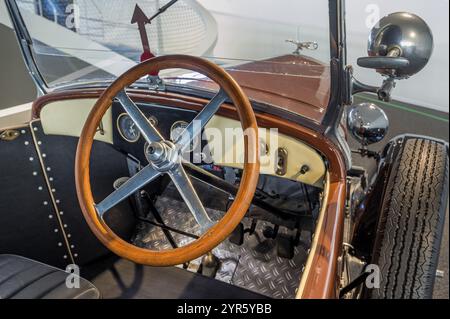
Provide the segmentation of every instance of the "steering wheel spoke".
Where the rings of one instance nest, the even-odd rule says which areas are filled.
[[[174,142],[179,148],[183,152],[188,148],[193,140],[200,134],[201,134],[202,130],[217,112],[222,104],[229,98],[227,94],[222,88],[213,98],[194,119],[188,126],[184,131]]]
[[[140,189],[157,178],[162,174],[154,169],[149,165],[140,171],[132,177],[121,186],[102,201],[99,204],[95,205],[96,210],[101,219],[105,213],[110,209],[126,199]]]
[[[116,99],[119,101],[126,112],[135,123],[137,127],[144,137],[147,142],[149,143],[162,141],[164,139],[159,132],[150,122],[134,102],[130,99],[125,90],[121,90],[116,96]]]
[[[205,232],[215,224],[210,218],[205,209],[190,179],[186,172],[181,164],[180,164],[168,173],[174,183],[184,201],[198,224],[200,225],[202,232]]]

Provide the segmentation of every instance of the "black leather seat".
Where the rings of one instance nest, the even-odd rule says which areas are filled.
[[[66,281],[68,274],[62,270],[26,258],[13,255],[0,255],[0,299],[100,299],[100,294],[98,289],[87,280],[80,278],[80,284],[79,288],[67,288]]]

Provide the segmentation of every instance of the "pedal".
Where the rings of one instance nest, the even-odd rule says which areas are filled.
[[[265,227],[265,229],[263,231],[263,235],[268,239],[275,239],[278,235],[279,229],[279,225],[275,225],[273,228],[269,226]]]
[[[294,240],[290,237],[279,235],[276,240],[277,242],[277,255],[282,258],[288,259],[292,259],[294,257],[295,249]]]
[[[220,260],[215,255],[210,252],[202,258],[202,262],[199,269],[199,273],[207,277],[214,278],[215,278],[216,274],[220,267]]]
[[[245,235],[244,227],[243,223],[240,223],[232,233],[229,238],[229,241],[234,244],[240,246],[244,243],[244,233]]]

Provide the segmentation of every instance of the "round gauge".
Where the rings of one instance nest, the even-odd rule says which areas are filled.
[[[190,124],[184,121],[176,121],[172,126],[170,132],[170,138],[173,142],[179,138],[184,132],[188,126]],[[196,149],[199,143],[199,138],[195,138],[191,143],[191,144],[187,150],[185,151],[190,152],[191,152]]]
[[[148,119],[151,124],[155,127],[157,127],[159,123],[158,119],[154,116],[150,116]]]
[[[136,143],[139,139],[141,134],[137,127],[135,123],[130,117],[128,114],[124,113],[119,116],[117,120],[117,124],[118,130],[121,136],[127,141],[131,143]]]

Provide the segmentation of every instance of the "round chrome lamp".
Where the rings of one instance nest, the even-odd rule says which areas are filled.
[[[364,146],[380,142],[385,138],[389,128],[389,120],[385,112],[375,104],[371,103],[362,103],[351,106],[347,115],[347,126],[349,131],[356,140]]]

